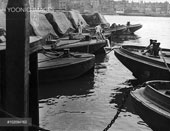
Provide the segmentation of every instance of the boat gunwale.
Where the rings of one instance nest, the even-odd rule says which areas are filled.
[[[69,44],[61,44],[61,45],[58,45],[56,46],[56,49],[62,49],[62,48],[74,48],[74,47],[93,46],[94,45],[102,44],[104,46],[106,45],[106,41],[105,40],[102,40],[102,41],[96,41],[96,42],[92,42],[92,41],[80,41],[75,43],[69,43]],[[87,42],[87,43],[84,42]],[[88,44],[87,44],[88,43]]]
[[[150,100],[161,108],[162,108],[170,113],[170,96],[167,95],[162,93],[163,92],[158,91],[162,89],[156,89],[152,86],[151,85],[151,84],[156,83],[161,83],[159,82],[153,81],[149,81],[148,83],[147,81],[145,88],[143,92],[144,96]],[[164,83],[170,83],[170,82],[161,82]]]
[[[41,67],[38,66],[38,70],[48,70],[55,69],[57,67],[57,68],[66,67],[69,65],[74,65],[81,62],[82,63],[87,61],[91,61],[91,60],[95,59],[95,55],[91,54],[89,56],[84,58],[84,59],[80,57],[81,59],[81,61],[75,61],[68,64],[69,63],[63,64],[57,65],[59,66],[55,65],[51,66]],[[55,59],[59,59],[58,58],[54,58],[55,61]],[[50,60],[54,60],[52,59],[48,59]],[[38,61],[38,63],[39,63],[39,62]],[[60,66],[61,65],[63,66]],[[50,67],[50,68],[49,69],[49,67]],[[48,61],[48,60],[47,60],[47,61]]]
[[[138,90],[136,95],[136,90],[135,91],[131,91],[130,94],[132,98],[136,101],[137,101],[147,108],[157,113],[158,114],[162,115],[168,119],[170,119],[170,113],[169,111],[165,110],[166,109],[159,107],[161,106],[158,107],[156,105],[153,101],[150,101],[150,99],[146,99],[144,96],[146,95],[143,95],[143,92],[144,88],[143,91],[140,87],[140,89],[137,89]],[[140,95],[140,97],[142,97],[143,100],[141,100],[141,98],[139,98],[138,99],[139,96],[137,95]],[[143,101],[145,100],[146,101],[147,101],[147,103]],[[156,109],[153,107],[157,107]],[[151,104],[150,103],[152,103],[152,107]],[[168,112],[169,114],[167,114]]]
[[[138,29],[142,28],[142,25],[140,24],[131,24],[133,25],[128,25],[125,27],[130,28],[140,28]]]
[[[113,50],[120,55],[121,55],[130,59],[137,61],[141,63],[146,64],[150,66],[155,66],[153,67],[160,68],[166,70],[168,70],[164,62],[163,61],[159,61],[155,59],[154,59],[151,57],[145,56],[147,55],[142,55],[142,54],[140,55],[132,52],[125,48],[123,47],[135,47],[139,48],[143,49],[141,48],[147,48],[144,46],[126,45],[122,45],[120,48],[116,49]],[[169,51],[170,53],[170,49],[163,49],[163,51]],[[170,63],[168,63],[168,64],[170,68]]]

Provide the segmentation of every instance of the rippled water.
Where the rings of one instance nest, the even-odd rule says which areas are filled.
[[[122,101],[123,94],[127,89],[130,86],[127,81],[134,78],[129,70],[124,67],[117,59],[114,55],[114,52],[112,52],[106,56],[104,55],[96,55],[96,63],[94,73],[87,74],[77,79],[68,81],[63,81],[56,83],[52,85],[44,85],[40,87],[39,94],[40,126],[46,129],[53,131],[101,131],[108,125],[115,115],[117,111],[117,108],[121,105]],[[104,16],[110,23],[126,24],[127,20],[134,24],[140,23],[144,26],[134,34],[138,35],[138,39],[132,40],[127,40],[117,44],[126,44],[149,45],[149,38],[156,39],[161,42],[161,47],[170,47],[170,41],[169,37],[170,33],[170,18],[152,17],[143,17],[121,16]],[[134,111],[132,107],[129,98],[122,112],[120,113],[118,118],[109,130],[110,131],[116,130],[117,131],[152,131],[142,120]]]

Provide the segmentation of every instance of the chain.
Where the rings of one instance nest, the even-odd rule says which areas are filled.
[[[130,94],[130,92],[145,85],[145,83],[141,84],[143,85],[139,85],[135,87],[129,87],[128,89],[124,94],[122,99],[122,103],[121,104],[117,110],[117,112],[113,119],[111,121],[103,131],[108,131],[110,128],[115,122],[122,110],[122,109],[124,106]]]
[[[114,124],[120,113],[125,104],[128,97],[130,93],[130,89],[128,89],[123,96],[121,105],[120,106],[117,111],[116,115],[114,117],[111,121],[103,131],[108,131],[109,128]]]

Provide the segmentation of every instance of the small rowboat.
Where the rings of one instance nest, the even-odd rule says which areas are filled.
[[[144,86],[141,88],[131,92],[131,100],[134,108],[137,114],[155,131],[170,131],[170,125],[169,127],[170,121],[170,81],[154,80],[156,81],[152,81],[146,82],[145,86]]]
[[[124,45],[114,50],[115,54],[115,55],[120,61],[120,62],[130,70],[136,78],[146,81],[147,80],[158,80],[160,79],[165,80],[169,80],[170,78],[170,49],[163,49],[160,51],[159,52],[158,56],[151,55],[147,53],[144,54],[143,50],[147,49],[145,48],[147,47],[141,46],[128,45]]]

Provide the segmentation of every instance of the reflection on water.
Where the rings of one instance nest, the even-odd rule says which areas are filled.
[[[92,73],[88,73],[90,74],[87,74],[75,80],[61,81],[59,81],[55,83],[53,83],[49,85],[41,85],[41,88],[38,90],[40,90],[39,99],[46,99],[50,97],[54,97],[67,96],[80,96],[80,95],[85,97],[91,93],[93,92],[94,78],[94,74]]]
[[[125,85],[125,87],[123,88],[118,87],[116,90],[117,90],[117,92],[115,95],[114,93],[112,94],[113,98],[113,99],[110,100],[110,104],[115,103],[116,103],[115,107],[119,108],[122,104],[123,100],[127,97],[126,102],[123,108],[126,112],[130,112],[134,114],[136,114],[135,111],[132,106],[129,94],[129,89],[130,91],[132,87],[134,87],[138,86],[142,84],[139,80],[135,79],[132,79],[128,80],[121,84]]]
[[[124,97],[124,93],[127,92],[130,87],[141,83],[133,77],[131,72],[120,63],[114,55],[114,52],[112,52],[107,55],[96,55],[96,62],[94,71],[79,78],[74,80],[57,82],[52,84],[42,85],[39,90],[39,100],[40,122],[40,126],[47,129],[54,131],[102,131],[110,122],[114,117],[118,109],[122,103],[122,98]],[[113,42],[117,45],[127,44],[148,45],[149,39],[156,39],[162,42],[161,45],[163,47],[169,47],[170,39],[166,36],[170,34],[170,25],[169,27],[170,19],[168,18],[136,17],[110,16],[106,16],[106,18],[110,23],[114,23],[125,24],[128,20],[135,24],[138,23],[142,24],[143,26],[140,30],[136,32],[134,38],[132,36],[128,36],[130,38],[126,40],[126,36],[119,36],[120,42]],[[113,125],[111,126],[110,131],[116,130],[117,131],[151,131],[151,130],[134,111],[131,105],[130,98],[128,97],[127,101],[118,117]],[[164,30],[162,33],[162,26],[163,25]]]
[[[117,43],[115,44],[120,43],[122,44],[124,41],[135,40],[136,40],[140,38],[141,37],[135,34],[124,34],[122,35],[113,35],[113,43]]]

